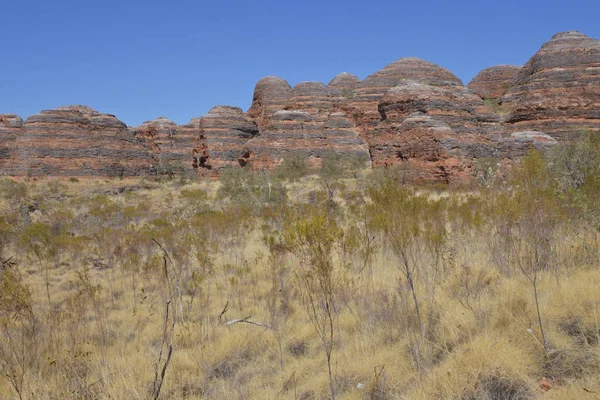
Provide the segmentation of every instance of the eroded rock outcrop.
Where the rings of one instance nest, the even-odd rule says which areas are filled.
[[[288,101],[291,94],[292,89],[288,82],[281,78],[273,76],[268,76],[260,80],[255,86],[252,103],[247,113],[252,119],[261,129],[267,126],[273,113],[283,109]]]
[[[402,58],[362,80],[349,73],[340,73],[326,85],[318,82],[302,82],[292,88],[284,79],[272,76],[261,79],[255,87],[252,104],[247,113],[236,107],[216,106],[203,117],[192,119],[187,125],[178,125],[163,117],[145,123],[132,130],[112,115],[102,114],[86,106],[62,107],[31,116],[24,122],[14,114],[0,114],[0,175],[133,176],[142,174],[189,173],[216,175],[222,167],[248,164],[254,168],[273,168],[291,153],[300,153],[316,166],[328,151],[355,158],[375,166],[400,164],[411,168],[417,181],[461,182],[468,176],[475,159],[487,158],[511,161],[524,155],[530,147],[546,148],[574,136],[583,129],[600,129],[600,41],[573,31],[555,35],[522,67],[503,65],[483,69],[466,88],[457,77],[445,68],[419,58]]]
[[[509,130],[513,131],[532,130],[543,131],[558,139],[567,139],[584,129],[600,129],[600,41],[575,31],[556,34],[528,61],[514,79],[511,86],[501,100],[502,105],[510,110],[510,116],[507,120]]]
[[[481,122],[495,122],[494,115],[489,112],[480,98],[464,86],[456,84],[434,85],[421,81],[403,80],[400,84],[388,90],[379,103],[378,110],[381,116],[381,121],[401,122],[412,113],[419,112],[429,115],[447,124],[455,131],[461,133],[476,133],[481,130]]]
[[[196,150],[198,158],[196,162],[197,167],[211,169],[219,169],[225,166],[239,166],[239,159],[247,142],[258,135],[259,131],[257,125],[239,107],[223,106],[215,106],[208,113],[197,121],[199,129],[199,135]]]
[[[471,163],[463,158],[463,153],[454,151],[448,144],[457,140],[458,134],[447,124],[422,112],[414,112],[398,123],[387,122],[387,126],[379,128],[371,143],[371,151],[374,167],[380,166],[399,165],[404,168],[406,179],[415,182],[430,182],[439,181],[447,183],[469,180]]]
[[[191,150],[196,143],[197,131],[183,129],[172,121],[165,117],[160,117],[154,120],[145,122],[135,129],[136,136],[142,140],[152,154],[157,163],[155,167],[157,175],[164,174],[188,172],[193,170],[192,154]]]
[[[62,107],[52,110],[43,111],[28,118],[23,124],[16,138],[16,175],[90,176],[136,176],[150,173],[155,161],[141,142],[127,126],[113,115],[100,113],[88,107],[79,105]]]
[[[23,120],[15,114],[0,114],[0,175],[16,175],[16,137],[20,134]]]
[[[355,90],[346,98],[337,103],[337,107],[345,112],[347,116],[354,120],[363,138],[371,137],[370,131],[380,122],[381,116],[378,109],[378,105],[380,101],[390,89],[401,84],[407,80],[414,81],[436,86],[462,86],[460,79],[446,69],[428,61],[412,57],[400,59],[388,65],[381,70],[365,78]]]
[[[289,99],[284,108],[287,110],[301,110],[309,113],[317,121],[321,122],[325,120],[330,113],[333,107],[333,100],[330,88],[319,82],[302,82],[293,87]]]
[[[355,90],[360,86],[361,82],[360,78],[354,75],[347,72],[342,72],[334,77],[328,84],[329,89],[330,87],[330,92],[333,97],[337,97],[350,98],[356,95]]]
[[[303,154],[313,166],[319,165],[320,161],[330,152],[334,152],[343,156],[355,157],[369,165],[370,158],[367,145],[360,137],[351,122],[341,113],[333,113],[323,122],[316,121],[309,112],[294,110],[282,110],[273,114],[270,124],[262,131],[260,136],[248,142],[242,158],[242,164],[248,164],[255,169],[271,168],[280,164],[284,158],[293,154]]]
[[[483,99],[498,99],[503,96],[510,87],[512,81],[522,68],[521,66],[509,65],[498,65],[483,69],[467,84],[467,88],[471,89],[472,91]]]

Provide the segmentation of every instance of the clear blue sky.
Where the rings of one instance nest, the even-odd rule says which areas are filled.
[[[401,57],[416,56],[436,63],[451,70],[466,83],[481,69],[495,64],[523,64],[556,32],[576,30],[600,39],[600,0],[490,1],[386,1],[202,1],[174,0],[170,1],[4,0],[0,8],[0,34],[2,51],[0,66],[0,113],[16,113],[25,118],[42,110],[70,104],[84,104],[103,112],[114,114],[130,126],[164,115],[181,124],[206,113],[213,105],[228,104],[247,109],[251,102],[254,85],[262,76],[279,75],[292,84],[312,80],[326,83],[339,72],[348,71],[363,78]]]

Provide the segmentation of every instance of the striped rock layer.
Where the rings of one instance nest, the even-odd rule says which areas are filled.
[[[496,66],[488,67],[478,73],[467,85],[468,88],[483,99],[498,99],[504,95],[511,86],[512,81],[520,71],[522,67],[513,65],[498,65]]]
[[[556,34],[528,61],[514,79],[509,89],[500,100],[503,106],[510,110],[510,116],[507,121],[509,131],[530,130],[545,132],[560,140],[570,138],[585,129],[600,129],[600,41],[575,31]]]
[[[135,134],[145,145],[154,158],[156,163],[155,168],[157,174],[181,173],[193,170],[192,153],[191,149],[195,146],[197,138],[197,131],[184,129],[165,117],[160,117],[152,121],[146,121],[135,129]]]
[[[99,113],[91,108],[83,106],[69,106],[45,111],[30,117],[14,130],[15,138],[12,159],[12,174],[38,176],[42,175],[65,176],[135,176],[149,173],[154,161],[143,144],[127,127],[113,115]]]
[[[364,161],[365,165],[370,165],[370,157],[367,145],[358,134],[353,125],[342,113],[333,113],[323,122],[316,121],[308,112],[282,110],[273,114],[269,124],[258,137],[249,141],[245,148],[243,156],[243,165],[249,164],[254,168],[271,168],[277,166],[288,156],[295,154],[302,154],[314,165],[318,165],[327,154],[332,152]]]
[[[23,121],[14,114],[0,114],[0,174],[17,175],[130,176],[148,174],[176,173],[217,174],[222,167],[247,166],[254,168],[273,168],[290,154],[302,154],[315,166],[330,152],[356,158],[374,166],[401,165],[412,172],[408,175],[419,181],[461,182],[468,178],[475,160],[490,157],[500,160],[511,160],[522,156],[530,146],[545,148],[561,140],[568,140],[584,129],[600,130],[600,42],[577,32],[565,32],[553,36],[523,67],[497,66],[482,70],[466,88],[450,70],[418,58],[401,58],[362,80],[349,73],[340,73],[326,85],[319,82],[302,82],[292,87],[282,78],[271,76],[262,79],[256,84],[251,105],[247,113],[236,107],[217,106],[201,117],[192,119],[188,124],[178,125],[162,117],[131,130],[111,114],[102,114],[85,106],[70,106],[42,112]]]

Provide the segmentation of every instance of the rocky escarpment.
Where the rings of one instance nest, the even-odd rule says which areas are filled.
[[[509,89],[500,100],[503,106],[510,110],[510,115],[507,121],[507,129],[511,131],[532,130],[546,132],[559,139],[567,139],[585,129],[600,129],[600,41],[575,31],[556,34],[528,61],[514,79]]]
[[[366,165],[370,164],[370,159],[368,147],[358,134],[353,125],[342,113],[333,113],[324,122],[318,122],[306,111],[297,111],[281,110],[274,113],[268,126],[262,131],[260,136],[249,141],[246,146],[242,159],[242,165],[250,164],[251,168],[271,168],[280,164],[284,158],[293,154],[300,154],[307,158],[312,165],[318,165],[328,152],[332,152],[364,161]]]
[[[521,66],[509,65],[499,65],[486,68],[479,72],[467,85],[468,88],[483,99],[494,99],[496,100],[503,96],[510,87],[512,81],[522,68]]]
[[[14,170],[16,175],[93,176],[135,176],[149,173],[155,161],[141,142],[126,126],[113,115],[100,113],[88,107],[82,106],[68,106],[42,112],[28,118],[16,132]]]

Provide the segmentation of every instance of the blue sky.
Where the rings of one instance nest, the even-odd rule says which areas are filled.
[[[2,50],[0,65],[0,113],[16,113],[25,118],[42,110],[70,104],[84,104],[103,112],[114,114],[130,126],[165,115],[180,124],[204,114],[214,105],[227,104],[247,109],[251,102],[255,83],[265,75],[280,75],[291,84],[313,80],[326,83],[339,72],[348,71],[363,78],[401,57],[416,56],[448,68],[466,83],[481,69],[495,64],[523,64],[556,32],[578,30],[594,38],[600,38],[600,0],[543,1],[385,1],[216,1],[212,2],[177,0],[168,1],[4,0],[1,7],[0,34]]]

